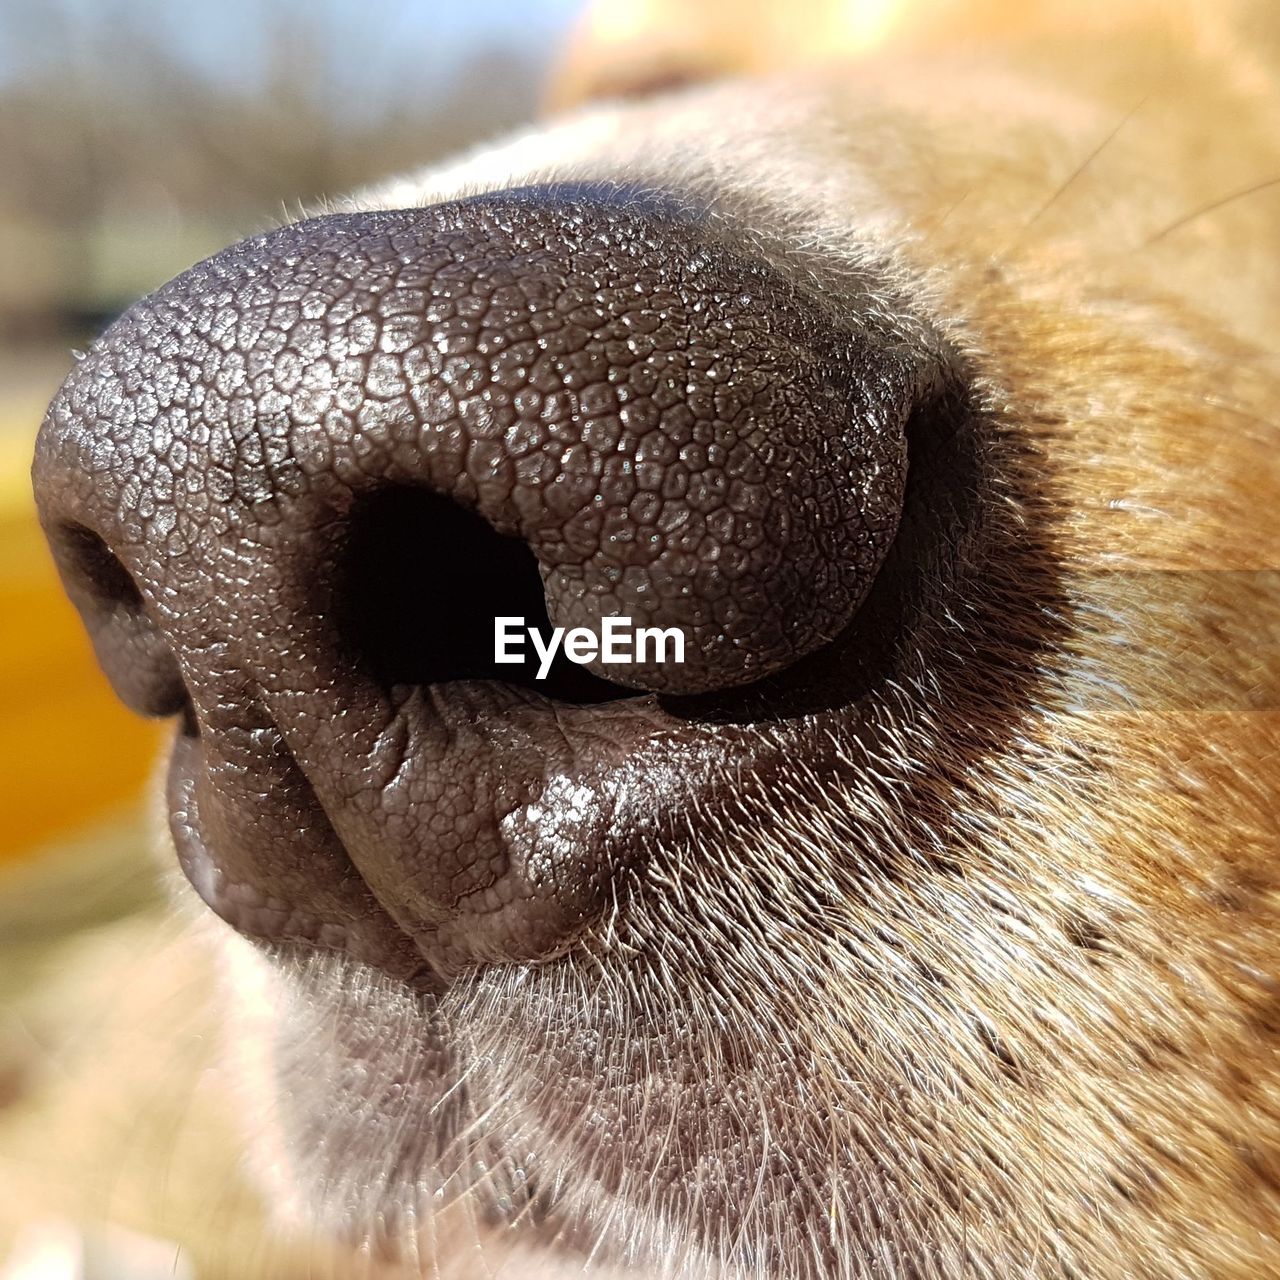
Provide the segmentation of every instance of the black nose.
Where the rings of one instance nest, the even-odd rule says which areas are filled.
[[[838,295],[743,247],[724,226],[672,202],[624,192],[550,187],[499,193],[425,209],[320,217],[241,243],[192,269],[121,317],[66,380],[43,425],[34,471],[43,520],[67,587],[121,696],[144,714],[184,713],[170,780],[172,823],[186,872],[213,907],[248,933],[339,946],[404,969],[424,955],[437,967],[550,954],[599,910],[643,782],[628,765],[639,745],[668,733],[661,697],[729,689],[779,672],[841,632],[866,594],[899,522],[906,472],[905,422],[935,380],[929,359],[879,315],[875,297],[855,281]],[[494,619],[517,617],[544,637],[555,627],[600,630],[614,616],[669,637],[636,662],[557,658],[544,673],[527,635],[524,664],[497,661]]]

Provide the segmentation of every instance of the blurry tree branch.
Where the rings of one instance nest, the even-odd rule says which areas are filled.
[[[430,23],[404,27],[404,10],[374,20],[368,5],[296,0],[265,0],[253,9],[249,42],[226,52],[233,64],[218,76],[184,58],[172,28],[186,7],[163,0],[4,0],[0,7],[0,49],[8,51],[9,64],[0,82],[0,236],[56,238],[57,280],[50,282],[49,297],[75,301],[95,275],[95,238],[107,223],[145,234],[159,207],[204,228],[221,227],[228,237],[263,225],[306,202],[436,158],[520,121],[532,111],[540,68],[534,58],[500,45],[482,48],[443,82],[428,74]],[[27,287],[29,305],[41,305],[35,285]],[[0,311],[20,303],[0,294]]]

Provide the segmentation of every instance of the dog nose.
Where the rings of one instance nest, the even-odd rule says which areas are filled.
[[[188,875],[216,909],[248,932],[339,945],[389,961],[365,926],[380,911],[438,964],[551,954],[608,892],[598,857],[622,803],[615,779],[637,739],[657,733],[663,697],[728,690],[779,672],[839,634],[865,596],[896,529],[906,478],[905,423],[931,375],[856,281],[839,296],[745,247],[725,225],[671,200],[623,190],[547,187],[496,193],[423,209],[321,216],[244,242],[193,268],[122,316],[77,366],[51,406],[38,441],[35,478],[42,519],[66,586],[122,699],[146,715],[184,714],[170,779],[171,820]],[[500,663],[496,621],[519,617],[539,635],[619,619],[683,638],[683,662],[657,650],[615,663],[599,644],[580,661]]]

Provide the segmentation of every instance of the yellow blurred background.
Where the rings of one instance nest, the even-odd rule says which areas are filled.
[[[28,480],[32,423],[39,423],[47,390],[56,383],[55,361],[42,361],[40,372],[5,390],[0,420],[0,613],[0,765],[0,861],[34,857],[58,839],[135,803],[161,739],[157,727],[130,716],[120,707],[94,663],[91,649],[73,611],[63,598],[33,513]]]

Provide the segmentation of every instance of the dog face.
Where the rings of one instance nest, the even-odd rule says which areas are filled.
[[[976,54],[948,48],[595,108],[441,170],[404,179],[217,255],[140,303],[98,341],[51,405],[36,454],[36,491],[62,576],[122,697],[145,713],[178,716],[166,801],[179,862],[199,898],[223,920],[234,1045],[261,1111],[259,1150],[282,1199],[427,1262],[449,1257],[455,1236],[516,1234],[551,1252],[665,1274],[986,1275],[1259,1274],[1278,1225],[1275,798],[1274,367],[1274,204],[1244,199],[1192,216],[1278,161],[1248,78],[1136,20],[1079,52],[1050,22]],[[686,636],[686,663],[501,670],[489,657],[493,618],[524,613],[539,625],[594,627],[620,613]]]

